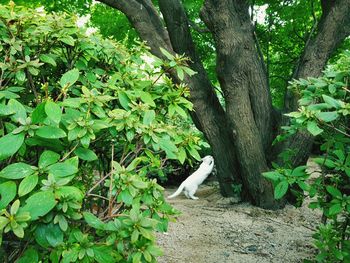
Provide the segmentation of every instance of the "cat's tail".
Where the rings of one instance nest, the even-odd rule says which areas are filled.
[[[175,192],[171,195],[166,198],[170,198],[168,199],[173,198],[177,196],[181,193],[184,188],[184,184],[182,183],[176,191],[177,192]]]

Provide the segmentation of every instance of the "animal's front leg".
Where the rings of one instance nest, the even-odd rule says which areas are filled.
[[[190,190],[188,194],[191,199],[195,200],[200,199],[198,197],[194,196],[195,192],[196,192],[197,188],[193,189],[191,189],[191,192]]]
[[[200,199],[199,198],[193,195],[190,195],[190,198],[194,200]]]

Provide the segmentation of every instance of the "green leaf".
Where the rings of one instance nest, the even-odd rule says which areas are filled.
[[[84,195],[80,189],[74,186],[60,186],[56,191],[56,195],[60,197],[67,197],[71,199],[73,199],[80,202],[84,197]]]
[[[15,134],[11,134],[11,133],[0,138],[0,161],[1,161],[11,156],[17,152],[22,145],[24,141],[24,133]]]
[[[13,233],[18,237],[21,238],[25,237],[24,236],[24,230],[22,226],[18,224],[16,228],[12,228]]]
[[[16,183],[12,181],[8,181],[1,184],[0,185],[0,210],[7,207],[7,206],[15,197],[17,192],[17,188]]]
[[[153,240],[154,238],[152,234],[152,231],[148,229],[142,228],[144,227],[139,227],[139,230],[142,236],[150,240]]]
[[[143,124],[146,125],[150,125],[152,123],[155,118],[155,111],[153,110],[147,110],[144,115],[143,120]]]
[[[342,195],[340,191],[336,188],[332,186],[327,186],[326,188],[327,192],[328,192],[335,198],[340,198],[341,200],[342,196]]]
[[[83,216],[87,224],[92,227],[96,229],[103,230],[105,229],[105,225],[101,220],[91,213],[89,212],[83,212]]]
[[[333,204],[329,209],[329,214],[330,216],[338,214],[342,211],[342,207],[340,203],[335,203],[337,204]]]
[[[326,95],[322,95],[323,98],[326,103],[334,108],[339,109],[343,106],[342,105],[341,102],[331,97]]]
[[[175,159],[176,159],[176,155],[177,149],[176,145],[169,139],[171,138],[166,137],[162,137],[159,141],[159,145],[161,149],[163,149],[166,153],[168,157],[168,158]]]
[[[111,263],[120,262],[113,256],[115,252],[112,251],[112,247],[109,247],[105,245],[101,246],[94,246],[93,249],[94,255],[94,259],[99,263]],[[122,258],[119,260],[122,261]]]
[[[63,162],[65,163],[56,163],[48,167],[49,173],[53,175],[55,178],[56,179],[67,176],[72,175],[78,172],[78,171],[77,167],[71,164],[67,163]]]
[[[197,150],[193,147],[188,147],[187,149],[191,156],[197,160],[198,161],[202,160],[201,159],[201,158]]]
[[[146,250],[144,252],[143,250],[143,255],[147,262],[151,262],[152,261],[152,257],[150,253]]]
[[[75,108],[79,108],[82,102],[82,99],[80,98],[67,98],[59,105],[63,106]]]
[[[20,204],[20,200],[17,199],[15,202],[13,202],[12,206],[11,204],[10,213],[12,215],[16,215],[16,214],[18,211]]]
[[[143,102],[148,104],[152,107],[156,107],[156,105],[153,99],[151,94],[147,92],[142,91],[138,92],[140,93],[140,97]]]
[[[29,212],[31,217],[31,221],[37,220],[40,216],[44,216],[54,208],[56,204],[55,196],[52,192],[46,191],[44,192],[38,192],[32,195],[26,200],[25,206],[19,211],[24,212]]]
[[[23,178],[32,174],[34,171],[30,165],[23,163],[15,163],[5,167],[0,173],[0,177],[10,179],[18,179]]]
[[[18,81],[18,82],[22,83],[26,80],[26,76],[24,72],[25,71],[17,71],[15,75],[15,76]]]
[[[320,120],[326,122],[330,122],[336,120],[338,117],[339,116],[337,112],[333,111],[335,112],[320,112],[316,114],[316,117]]]
[[[145,182],[138,180],[133,180],[132,183],[132,185],[139,189],[146,189],[148,187],[148,183],[146,182]]]
[[[185,110],[180,107],[179,105],[175,105],[175,109],[177,113],[181,116],[186,119],[188,116]]]
[[[131,101],[125,92],[121,91],[118,91],[118,98],[121,105],[125,110],[130,110],[130,109],[129,105],[128,105]]]
[[[182,68],[189,76],[193,76],[194,75],[198,73],[194,71],[190,68],[188,67],[182,67]]]
[[[40,103],[34,110],[31,117],[32,119],[32,123],[35,124],[43,123],[47,116],[45,110],[45,106],[46,102],[42,103]]]
[[[342,163],[345,161],[345,155],[343,150],[338,149],[338,150],[333,151],[333,152]]]
[[[297,167],[293,170],[291,175],[294,176],[298,177],[301,176],[305,176],[306,174],[305,169],[308,167],[306,166],[301,166]]]
[[[11,221],[6,217],[0,216],[0,229],[1,233],[4,227],[5,229],[5,226]]]
[[[71,36],[67,35],[67,36],[60,38],[59,39],[60,41],[68,45],[73,46],[74,46],[75,42],[74,38]]]
[[[19,186],[18,193],[18,194],[20,197],[25,195],[29,193],[34,189],[38,182],[38,176],[37,174],[33,174],[24,178],[21,182]]]
[[[282,180],[284,181],[279,182],[276,186],[274,190],[274,195],[275,199],[279,199],[283,197],[286,193],[288,189],[288,185],[289,186],[287,181],[286,180]]]
[[[2,104],[0,104],[0,116],[6,116],[11,115],[15,113],[15,110],[12,108],[6,105]]]
[[[133,198],[128,189],[126,189],[122,191],[121,194],[121,198],[123,202],[127,205],[131,205],[133,200]]]
[[[303,181],[301,181],[297,182],[297,183],[302,190],[305,191],[309,191],[310,190],[310,186]]]
[[[264,176],[264,177],[269,179],[273,181],[279,181],[277,180],[281,179],[282,175],[279,172],[275,171],[268,171],[270,172],[265,172],[261,174]]]
[[[50,245],[54,247],[61,245],[63,243],[63,239],[64,237],[63,232],[58,225],[55,225],[51,223],[52,224],[47,225],[45,229],[45,237]]]
[[[45,105],[45,111],[48,117],[53,121],[58,124],[61,120],[62,114],[62,112],[60,108],[56,103],[51,101],[47,101]]]
[[[11,115],[11,119],[16,122],[25,123],[25,121],[27,117],[26,110],[24,106],[21,103],[14,99],[10,99],[8,103],[8,107],[9,106],[11,110],[15,112],[15,114]]]
[[[69,87],[73,85],[79,78],[79,70],[77,69],[73,69],[63,74],[60,80],[60,84],[62,88],[65,87]]]
[[[178,158],[181,164],[184,164],[185,161],[187,156],[186,153],[185,149],[182,147],[178,149]]]
[[[134,158],[136,159],[132,160],[132,162],[127,166],[126,171],[133,171],[142,160],[141,158]]]
[[[138,263],[142,262],[141,259],[142,255],[141,252],[137,252],[133,254],[132,259],[132,263]]]
[[[184,72],[182,68],[180,67],[176,67],[177,74],[180,80],[183,81],[184,77]]]
[[[147,251],[152,255],[155,257],[160,256],[164,255],[163,254],[162,250],[158,247],[153,245],[151,245],[147,247]]]
[[[68,223],[65,217],[65,216],[59,214],[55,216],[58,218],[58,222],[59,226],[60,227],[62,231],[66,231],[68,228]]]
[[[314,158],[314,160],[317,164],[322,165],[324,165],[329,168],[333,168],[335,167],[335,163],[332,160],[323,158],[324,157],[320,157],[318,158]]]
[[[308,121],[307,126],[307,130],[314,136],[316,136],[323,132],[323,129],[319,128],[316,122],[314,121]]]
[[[39,256],[37,251],[33,248],[29,248],[24,252],[23,256],[16,261],[16,263],[35,263],[39,262]]]
[[[50,64],[55,67],[57,66],[57,65],[54,59],[49,55],[45,54],[41,54],[40,57],[39,57],[41,61],[45,63]]]
[[[163,55],[165,55],[165,57],[166,57],[170,60],[174,60],[174,56],[166,50],[164,48],[160,47],[160,50]]]
[[[140,232],[139,234],[139,231],[136,229],[134,229],[133,233],[131,235],[131,243],[134,243],[138,240]]]
[[[87,161],[93,161],[98,159],[97,155],[92,151],[92,150],[81,147],[79,147],[73,152],[81,159]]]
[[[45,151],[40,155],[38,164],[40,169],[47,167],[52,164],[56,163],[60,158],[60,155],[52,151],[48,150],[46,151]]]
[[[61,129],[56,127],[50,126],[42,126],[36,130],[36,135],[43,138],[54,139],[56,139],[66,137],[66,133]]]
[[[40,245],[41,247],[48,248],[50,245],[46,238],[46,231],[47,225],[45,224],[38,224],[35,230],[34,235],[36,243]]]

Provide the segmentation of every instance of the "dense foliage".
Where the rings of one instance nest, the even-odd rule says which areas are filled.
[[[323,77],[296,80],[292,82],[290,87],[301,95],[299,102],[299,111],[285,114],[291,118],[291,125],[284,127],[285,134],[278,138],[279,140],[294,134],[298,130],[304,130],[315,136],[320,143],[321,155],[313,160],[320,165],[319,177],[306,171],[306,166],[301,166],[293,169],[288,160],[294,152],[284,152],[285,167],[274,166],[277,170],[263,174],[275,183],[275,198],[282,198],[286,193],[289,187],[297,185],[302,191],[295,189],[291,189],[301,200],[306,196],[311,197],[310,207],[314,209],[321,209],[323,216],[323,221],[315,235],[315,243],[320,252],[316,258],[316,262],[350,262],[350,256],[350,150],[349,146],[350,140],[349,124],[350,106],[349,96],[350,66],[350,52],[342,54],[337,62],[326,69]]]
[[[173,159],[183,163],[187,160],[200,159],[198,152],[202,143],[197,133],[188,122],[188,110],[192,110],[192,104],[187,100],[188,90],[183,84],[175,85],[166,77],[166,72],[171,69],[177,71],[180,79],[193,72],[184,66],[186,59],[165,53],[169,60],[164,62],[154,57],[152,66],[146,62],[150,57],[143,43],[129,51],[116,42],[104,39],[97,35],[87,36],[84,29],[75,26],[76,20],[63,13],[53,14],[20,8],[12,4],[0,7],[0,215],[0,262],[38,262],[38,258],[44,262],[152,262],[162,253],[155,243],[154,231],[165,231],[170,217],[176,212],[164,200],[162,187],[152,178],[164,176],[167,159]]]

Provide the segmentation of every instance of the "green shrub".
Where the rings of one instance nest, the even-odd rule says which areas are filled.
[[[155,243],[154,231],[166,231],[168,222],[176,211],[164,201],[163,188],[152,178],[164,175],[166,160],[173,159],[182,163],[200,158],[198,152],[203,142],[189,123],[188,110],[192,110],[192,105],[187,99],[188,89],[184,84],[174,85],[165,75],[170,68],[177,70],[180,78],[193,72],[184,66],[186,59],[165,53],[170,60],[164,62],[155,58],[152,66],[142,59],[150,55],[143,43],[129,51],[114,41],[102,38],[97,34],[87,36],[84,29],[75,26],[75,19],[62,13],[52,15],[11,5],[0,7],[0,220],[1,246],[0,261],[5,262],[66,262],[152,262],[162,253]]]
[[[310,174],[306,172],[306,166],[301,166],[293,169],[287,161],[292,152],[283,153],[286,160],[284,167],[275,166],[275,170],[264,174],[264,176],[272,180],[275,186],[275,198],[282,198],[286,193],[289,187],[297,185],[302,191],[291,190],[301,199],[306,195],[312,198],[310,208],[322,210],[323,219],[315,235],[315,244],[319,251],[315,259],[318,262],[350,262],[350,146],[350,131],[349,127],[350,121],[350,91],[349,87],[350,75],[350,53],[346,51],[337,62],[326,69],[323,77],[296,80],[291,83],[291,88],[302,96],[299,102],[299,111],[285,114],[291,118],[291,126],[283,127],[286,132],[277,139],[279,140],[292,135],[298,130],[306,131],[317,137],[322,143],[321,147],[322,155],[314,159],[321,167],[321,175],[317,178],[309,180]]]

